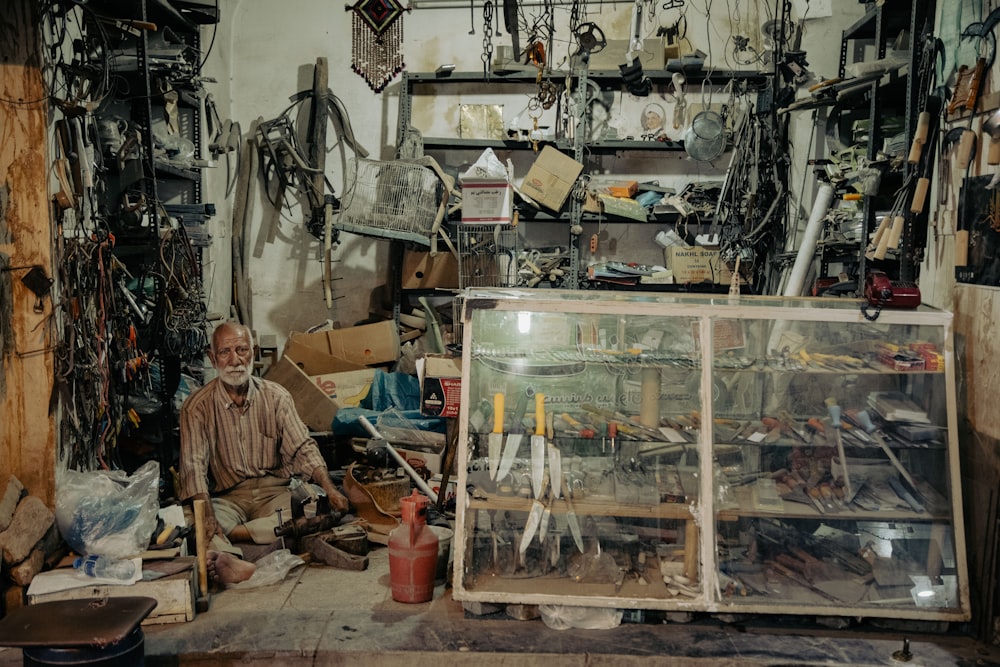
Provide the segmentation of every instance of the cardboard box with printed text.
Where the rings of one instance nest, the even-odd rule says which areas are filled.
[[[711,249],[703,247],[683,247],[671,246],[664,250],[666,264],[673,274],[675,282],[679,284],[708,282],[718,284],[728,284],[732,278],[732,273],[726,264],[722,262],[720,252],[716,249]]]
[[[542,150],[523,180],[520,187],[522,193],[540,205],[557,212],[561,209],[573,188],[583,168],[582,164],[551,146],[545,146]]]
[[[426,355],[417,361],[417,369],[421,387],[421,412],[426,415],[440,417],[458,417],[460,406],[462,367],[460,358],[455,358],[431,355]]]

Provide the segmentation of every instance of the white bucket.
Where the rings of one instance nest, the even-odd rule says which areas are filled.
[[[446,582],[448,570],[450,563],[451,551],[451,547],[454,531],[450,528],[432,525],[428,527],[438,536],[438,556],[435,577],[435,585],[441,585]]]

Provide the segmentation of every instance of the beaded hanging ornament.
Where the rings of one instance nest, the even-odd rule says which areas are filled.
[[[401,19],[403,12],[409,10],[395,0],[359,0],[347,9],[352,10],[352,69],[366,80],[371,89],[377,93],[382,91],[388,84],[405,66],[401,50],[403,41],[403,23]]]

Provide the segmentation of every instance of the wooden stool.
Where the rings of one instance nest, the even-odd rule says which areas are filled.
[[[74,665],[137,666],[144,665],[144,637],[139,624],[153,611],[157,603],[153,597],[128,597],[84,599],[47,602],[19,608],[0,621],[0,646],[22,647],[24,666],[70,664]]]

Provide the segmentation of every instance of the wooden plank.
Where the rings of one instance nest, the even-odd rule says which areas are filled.
[[[47,192],[49,160],[46,137],[48,114],[48,99],[41,75],[36,3],[29,0],[13,0],[5,4],[5,20],[0,23],[0,51],[5,54],[4,74],[0,88],[3,98],[20,102],[0,104],[0,125],[3,129],[3,139],[0,143],[0,184],[6,203],[0,211],[0,251],[10,256],[10,266],[41,265],[51,277],[53,262],[51,255],[52,238],[50,205]],[[52,316],[52,299],[42,300],[43,313],[34,312],[36,297],[20,281],[23,272],[13,272],[11,309],[13,336],[10,354],[0,364],[6,386],[0,397],[0,443],[0,470],[14,474],[33,495],[37,495],[50,507],[54,505],[55,487],[55,423],[48,410],[53,381],[53,356],[51,350],[51,329],[43,324]]]
[[[574,500],[574,507],[578,518],[589,515],[598,516],[624,516],[644,518],[673,519],[680,519],[684,520],[693,518],[691,505],[679,503],[661,503],[657,505],[644,505],[617,503],[612,500],[599,499],[595,497],[589,497]],[[469,505],[470,510],[480,509],[530,512],[532,500],[515,496],[504,496],[480,492],[485,498],[472,498]],[[555,514],[565,513],[568,505],[564,499],[553,500],[551,511]]]
[[[995,439],[1000,439],[1000,411],[996,410],[996,396],[1000,386],[1000,335],[1000,292],[997,288],[959,284],[954,291],[956,358],[961,366],[956,371],[966,394],[966,415],[973,430]],[[1000,469],[1000,460],[994,457],[993,463]]]
[[[157,600],[157,606],[141,624],[151,625],[189,621],[194,619],[196,612],[195,608],[197,571],[192,567],[194,559],[190,557],[179,559],[187,562],[188,570],[150,581],[141,580],[131,585],[93,585],[41,594],[28,595],[28,604],[32,605],[50,601],[137,596],[148,596]]]

